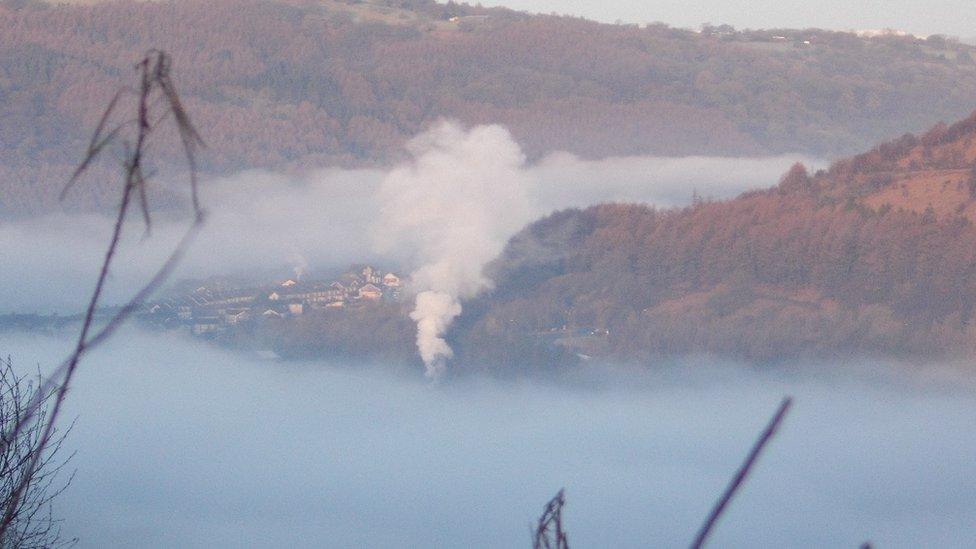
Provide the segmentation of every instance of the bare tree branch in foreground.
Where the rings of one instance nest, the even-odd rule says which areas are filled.
[[[42,408],[13,440],[5,440],[5,448],[0,454],[0,508],[13,515],[9,526],[0,538],[0,547],[23,549],[59,547],[73,544],[75,540],[61,540],[60,520],[54,519],[50,503],[71,484],[73,473],[61,484],[60,474],[74,454],[63,458],[59,455],[63,443],[72,426],[60,432],[55,428],[46,449],[41,447],[41,436],[49,419],[45,405],[56,394],[53,390],[41,396]],[[0,425],[10,425],[19,422],[43,381],[39,374],[36,379],[16,372],[10,357],[0,360]],[[41,454],[37,467],[32,473],[25,467],[34,455]],[[27,484],[18,497],[14,496],[25,475],[29,475]]]
[[[762,451],[775,434],[779,426],[792,405],[792,397],[785,397],[774,415],[763,431],[740,468],[714,507],[691,545],[692,549],[699,549],[703,547],[710,532],[743,482],[747,477]],[[562,529],[561,509],[565,504],[564,492],[562,488],[555,497],[548,502],[533,534],[534,538],[533,549],[568,549],[566,536]]]
[[[554,498],[548,502],[534,532],[533,549],[569,549],[567,538],[562,528],[562,509],[565,504],[564,490],[560,489]]]
[[[18,419],[12,425],[0,424],[0,453],[4,452],[38,417],[49,395],[53,395],[51,409],[38,439],[37,449],[22,466],[20,479],[10,495],[13,504],[2,510],[3,516],[0,522],[0,540],[4,539],[16,518],[17,503],[23,499],[43,464],[43,457],[52,442],[54,427],[75,371],[83,355],[107,339],[171,274],[191,241],[202,226],[205,216],[197,196],[196,153],[203,143],[182,105],[170,75],[171,59],[165,52],[151,51],[135,66],[139,76],[138,88],[122,88],[110,102],[101,119],[91,140],[85,157],[66,186],[65,191],[79,179],[108,146],[120,142],[124,153],[122,165],[123,185],[111,240],[103,260],[97,282],[90,298],[74,350],[62,364],[41,383]],[[100,329],[94,331],[93,322],[121,237],[129,210],[137,199],[147,233],[152,225],[147,190],[149,177],[146,167],[146,158],[151,139],[170,117],[179,134],[190,173],[189,182],[194,218],[180,242],[152,278]],[[135,117],[127,118],[119,112],[122,99],[135,98]]]
[[[747,477],[766,444],[771,440],[792,404],[792,397],[786,397],[752,448],[746,459],[714,507],[691,545],[692,549],[699,549],[704,546],[709,534],[742,483]]]

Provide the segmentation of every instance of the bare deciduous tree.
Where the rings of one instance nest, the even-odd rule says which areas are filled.
[[[0,547],[7,549],[22,549],[60,547],[72,544],[76,540],[64,540],[61,536],[60,520],[55,518],[50,503],[70,485],[73,474],[63,476],[64,468],[73,455],[61,456],[62,444],[72,426],[59,431],[56,427],[52,429],[52,436],[46,445],[42,445],[42,436],[50,419],[46,405],[54,395],[53,389],[39,396],[41,407],[11,441],[3,438],[4,448],[0,455],[0,512],[11,517],[10,523],[0,538]],[[43,377],[18,374],[10,357],[0,359],[0,426],[13,425],[21,421],[42,385]],[[32,470],[27,467],[35,454],[40,456],[37,466]]]

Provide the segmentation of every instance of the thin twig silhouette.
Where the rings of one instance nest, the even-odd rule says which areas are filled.
[[[569,549],[567,538],[562,525],[562,509],[565,505],[564,490],[560,489],[558,493],[547,503],[533,533],[533,549]]]
[[[138,89],[123,88],[113,97],[101,118],[90,142],[84,158],[63,190],[62,198],[109,145],[121,139],[129,131],[135,131],[134,139],[121,141],[124,149],[123,170],[123,186],[112,235],[102,263],[96,284],[88,303],[74,350],[45,380],[17,423],[0,438],[0,451],[6,447],[7,441],[13,440],[38,412],[43,403],[40,396],[54,391],[54,399],[45,429],[40,439],[40,449],[44,449],[51,438],[56,420],[79,362],[83,355],[108,339],[129,316],[157,289],[164,283],[184,254],[187,247],[202,227],[206,215],[198,200],[196,151],[204,144],[182,105],[171,77],[171,59],[164,51],[152,50],[135,66],[139,76]],[[148,234],[151,228],[151,218],[147,190],[149,180],[145,167],[147,150],[151,138],[171,115],[181,139],[190,174],[189,183],[192,200],[193,220],[183,237],[152,278],[100,329],[92,333],[95,316],[125,225],[128,212],[136,199]],[[136,117],[112,124],[113,117],[117,115],[121,99],[130,95],[137,99]],[[14,518],[8,509],[0,522],[0,540]],[[28,465],[28,473],[36,471],[43,452],[38,452]],[[21,496],[29,480],[28,474],[13,493],[15,499]],[[157,115],[153,110],[161,107],[164,111]]]
[[[710,532],[743,482],[749,474],[757,459],[767,444],[775,434],[779,426],[792,404],[792,397],[785,397],[774,415],[750,451],[746,459],[720,498],[712,509],[708,517],[700,529],[691,545],[692,549],[699,549],[704,546]]]
[[[54,517],[50,503],[69,487],[75,475],[71,471],[64,482],[60,482],[64,469],[74,456],[74,451],[64,457],[62,447],[73,426],[73,422],[63,429],[55,428],[54,434],[45,449],[40,446],[41,436],[49,419],[46,406],[40,410],[15,439],[10,440],[0,456],[0,512],[13,514],[10,525],[0,540],[0,546],[22,549],[66,547],[73,545],[76,539],[61,539],[61,520]],[[35,375],[17,374],[12,358],[0,358],[0,426],[17,422],[43,381],[40,371]],[[34,471],[27,471],[31,458],[39,452],[43,454]],[[14,493],[26,474],[31,477],[21,495]],[[54,391],[50,391],[41,397],[45,403],[54,398]]]

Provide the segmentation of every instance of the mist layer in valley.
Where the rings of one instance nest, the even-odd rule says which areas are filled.
[[[856,546],[868,539],[881,547],[967,547],[974,519],[971,420],[976,410],[971,384],[940,366],[898,376],[888,364],[822,364],[799,371],[759,371],[736,364],[694,359],[659,365],[655,373],[581,370],[566,384],[505,384],[476,378],[439,387],[368,365],[264,362],[170,334],[150,334],[131,327],[87,359],[73,385],[64,418],[79,418],[68,441],[78,473],[70,489],[57,500],[55,512],[65,519],[65,533],[82,538],[79,547],[331,546],[528,547],[528,525],[558,488],[567,488],[566,527],[574,547],[685,546],[784,393],[797,397],[792,412],[713,536],[716,547],[795,546]],[[70,347],[72,334],[47,335],[6,333],[0,351],[26,369],[55,364]]]
[[[474,212],[489,217],[493,251],[500,251],[506,239],[532,220],[556,210],[605,202],[635,202],[667,207],[689,204],[694,196],[728,198],[746,190],[771,186],[797,160],[817,167],[824,162],[793,155],[766,158],[682,157],[625,157],[586,161],[565,153],[554,153],[535,163],[527,162],[517,143],[498,125],[466,129],[446,122],[411,141],[415,162],[382,170],[350,170],[326,168],[296,177],[262,171],[246,171],[232,177],[206,180],[201,197],[210,214],[206,228],[192,247],[174,278],[201,278],[217,275],[260,275],[294,264],[325,270],[365,261],[412,269],[424,260],[415,241],[387,237],[398,221],[420,209],[424,201],[447,210]],[[111,220],[100,215],[58,214],[0,222],[0,246],[8,259],[0,273],[0,312],[74,312],[82,308],[111,232]],[[150,236],[134,221],[109,285],[106,303],[120,302],[155,269],[181,235],[186,221],[165,212],[157,214]],[[397,170],[412,173],[427,195],[404,204],[382,191]],[[458,186],[457,169],[426,172],[426,162],[441,155],[470,176],[468,187]],[[399,224],[405,232],[414,229],[409,222]],[[496,170],[501,157],[507,164],[503,171]]]
[[[742,364],[690,358],[639,369],[585,366],[563,372],[559,382],[500,382],[475,375],[437,385],[423,381],[415,364],[264,361],[172,333],[148,333],[132,325],[86,359],[71,389],[64,418],[79,417],[68,441],[79,474],[56,508],[68,535],[81,537],[81,547],[337,546],[522,547],[530,543],[527,527],[558,488],[567,489],[566,525],[574,547],[684,546],[692,536],[783,394],[796,396],[794,411],[713,537],[715,546],[855,546],[868,540],[883,546],[965,546],[974,516],[969,461],[976,443],[967,432],[976,404],[970,385],[951,366],[933,366],[912,374],[901,364],[850,361],[761,370]],[[690,203],[693,194],[722,198],[774,183],[796,158],[623,158],[587,162],[560,153],[529,164],[502,129],[475,132],[445,125],[442,134],[414,140],[414,162],[385,170],[325,170],[294,178],[257,171],[207,183],[203,196],[213,215],[176,278],[263,271],[292,263],[323,269],[374,260],[421,271],[458,255],[401,236],[415,229],[433,237],[423,242],[451,242],[456,235],[439,232],[442,207],[424,209],[423,198],[395,192],[398,184],[430,190],[432,202],[466,212],[454,227],[491,230],[475,257],[480,263],[525,223],[552,210],[609,201],[645,202],[667,207]],[[12,257],[0,274],[0,304],[4,311],[74,311],[83,303],[111,226],[95,216],[51,216],[0,225],[0,242]],[[148,275],[178,235],[181,221],[161,213],[146,240],[135,225],[114,274],[109,301],[120,300]],[[0,350],[22,368],[49,371],[71,347],[71,331],[46,334],[5,331]],[[470,270],[442,285],[463,297]],[[437,176],[446,171],[465,179],[455,186]]]

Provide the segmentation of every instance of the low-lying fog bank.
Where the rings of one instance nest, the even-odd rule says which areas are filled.
[[[192,245],[175,278],[221,275],[255,275],[290,265],[322,269],[347,267],[352,262],[372,262],[389,267],[409,267],[416,250],[402,243],[377,251],[377,244],[394,224],[378,198],[385,178],[393,171],[324,169],[298,177],[255,171],[203,182],[201,195],[210,215],[202,234]],[[488,197],[500,183],[495,172],[496,151],[491,147],[506,149],[514,159],[505,176],[515,179],[524,194],[497,201],[460,196],[466,188],[449,179],[426,190],[433,204],[446,204],[506,220],[505,226],[511,234],[534,219],[558,209],[611,201],[641,202],[666,207],[690,204],[694,192],[703,197],[728,198],[746,190],[774,185],[791,164],[801,160],[818,167],[824,163],[794,155],[768,158],[658,157],[610,158],[593,162],[559,152],[531,165],[522,163],[517,145],[504,135],[473,153],[462,147],[451,151],[450,161],[466,167],[478,189],[485,178]],[[0,313],[73,313],[83,308],[110,236],[113,220],[103,216],[54,214],[40,218],[0,221],[0,247],[6,259],[0,272]],[[147,279],[181,236],[186,224],[159,213],[148,239],[135,213],[107,291],[107,302],[116,304]],[[413,175],[423,182],[443,174],[425,172],[422,163]],[[434,146],[416,152],[419,158],[441,152]],[[525,207],[494,212],[513,200]],[[462,139],[472,135],[446,125]],[[409,215],[416,203],[400,212]]]
[[[82,537],[80,547],[530,547],[528,526],[559,487],[567,488],[566,525],[573,547],[685,547],[784,393],[796,396],[794,409],[713,536],[714,547],[796,546],[855,547],[869,539],[880,547],[963,546],[971,544],[976,484],[972,461],[976,445],[972,424],[976,406],[971,384],[959,385],[951,375],[899,377],[880,365],[841,364],[836,370],[860,374],[819,376],[815,371],[764,373],[734,365],[691,361],[657,374],[596,372],[594,388],[472,380],[440,387],[371,369],[312,363],[274,363],[235,354],[171,334],[155,336],[130,327],[84,362],[68,400],[66,417],[79,416],[68,446],[77,450],[75,483],[56,503],[68,534]],[[24,367],[55,365],[70,345],[70,338],[6,332],[0,350]]]

